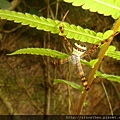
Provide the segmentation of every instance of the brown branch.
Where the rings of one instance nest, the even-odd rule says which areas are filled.
[[[89,87],[92,83],[94,79],[94,74],[95,76],[96,71],[98,68],[105,54],[105,53],[110,45],[113,39],[118,33],[117,31],[120,25],[120,17],[113,27],[113,29],[114,33],[107,39],[109,41],[106,43],[105,44],[102,50],[101,50],[99,55],[97,59],[98,59],[98,61],[95,65],[90,74],[88,80],[88,85]],[[85,100],[87,92],[85,91],[84,91],[81,97],[77,112],[78,115],[81,114],[84,100]]]

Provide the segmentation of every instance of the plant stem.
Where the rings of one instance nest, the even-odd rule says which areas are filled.
[[[95,65],[90,74],[88,80],[88,85],[89,87],[92,83],[94,79],[94,74],[95,76],[96,71],[98,68],[105,54],[105,52],[106,52],[114,37],[118,34],[117,31],[120,25],[120,18],[119,18],[113,27],[113,29],[114,33],[107,39],[109,41],[107,42],[106,42],[103,48],[100,52],[99,56],[98,57],[98,61]],[[79,104],[77,113],[78,115],[81,114],[84,100],[85,100],[87,92],[85,91],[84,91],[81,97],[80,102]]]

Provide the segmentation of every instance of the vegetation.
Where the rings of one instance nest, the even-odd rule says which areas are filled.
[[[96,32],[91,29],[80,27],[82,26],[66,23],[68,22],[63,22],[64,31],[67,38],[72,42],[76,41],[77,42],[81,42],[84,44],[88,43],[96,45],[103,41],[107,39],[108,42],[107,42],[103,45],[100,48],[100,52],[97,58],[92,60],[89,63],[85,60],[81,60],[82,64],[86,65],[91,67],[91,72],[88,78],[88,83],[91,87],[94,79],[94,78],[98,76],[98,77],[106,79],[113,82],[117,82],[120,83],[120,77],[119,75],[109,74],[103,73],[99,71],[99,67],[105,55],[106,56],[115,59],[119,61],[120,59],[120,51],[116,50],[116,46],[110,45],[116,35],[116,33],[119,33],[120,29],[119,30],[120,22],[120,18],[119,20],[120,14],[120,9],[119,0],[110,0],[108,1],[104,0],[100,1],[96,0],[97,1],[91,0],[88,1],[84,0],[64,0],[65,4],[71,3],[74,7],[78,6],[80,7],[81,6],[86,12],[86,9],[90,10],[90,12],[95,12],[99,14],[101,14],[105,16],[111,16],[114,20],[118,19],[114,24],[113,28],[105,31],[106,32]],[[38,30],[42,30],[48,33],[49,32],[53,34],[57,34],[61,36],[62,35],[59,28],[60,22],[59,20],[55,20],[48,17],[48,18],[41,16],[40,17],[34,14],[18,12],[14,11],[0,9],[0,17],[1,19],[5,19],[9,21],[14,21],[15,23],[19,23],[22,25],[29,25],[29,27],[34,28]],[[69,54],[66,54],[57,50],[55,50],[51,48],[36,48],[31,47],[27,48],[22,48],[11,53],[7,53],[7,56],[8,55],[29,54],[36,55],[47,56],[46,60],[48,60],[49,62],[48,63],[50,64],[50,59],[49,57],[63,59],[69,56]],[[83,104],[85,100],[87,93],[79,83],[80,82],[76,83],[69,81],[57,78],[57,75],[54,81],[54,84],[63,83],[67,84],[76,89],[82,90],[83,94],[81,95],[81,99],[76,114],[80,114],[82,111]],[[50,84],[53,84],[50,79],[49,76],[50,68],[48,67],[46,72],[48,75],[48,83],[44,85]],[[68,100],[69,105],[68,109],[69,113],[67,114],[72,114],[71,112],[70,97]],[[30,97],[27,91],[27,89],[23,87],[24,89],[34,104],[33,98]],[[50,94],[47,94],[47,99],[50,99]],[[54,44],[54,40],[53,40],[51,44]],[[48,106],[47,111],[49,111],[49,108],[47,103]],[[111,109],[111,114],[113,114],[113,112]],[[52,88],[48,88],[48,92],[50,89]],[[47,115],[50,112],[46,112]],[[48,38],[48,42],[51,42],[50,41]],[[23,57],[22,55],[19,57]],[[49,46],[50,43],[47,45]]]

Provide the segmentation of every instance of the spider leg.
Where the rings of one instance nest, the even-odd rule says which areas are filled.
[[[88,84],[83,71],[82,66],[80,62],[81,61],[77,61],[76,63],[78,70],[79,74],[81,78],[82,83],[85,88],[86,91],[90,90],[89,89]]]
[[[66,63],[71,60],[71,56],[68,56],[70,57],[63,59],[65,60],[60,60],[56,62],[52,62],[53,65],[56,66]]]
[[[87,55],[92,53],[96,50],[103,44],[104,44],[110,40],[108,39],[113,39],[115,36],[119,34],[119,32],[117,32],[115,33],[109,37],[109,38],[104,40],[104,41],[101,42],[96,45],[95,45],[87,51],[82,55],[81,54],[81,58],[85,57]]]
[[[93,53],[94,52],[103,44],[109,41],[107,39],[103,41],[96,45],[95,45],[87,51],[82,55],[81,54],[81,58],[82,58],[88,55]]]
[[[59,28],[61,32],[64,39],[65,43],[68,48],[70,52],[72,52],[72,48],[70,43],[66,37],[64,33],[63,24],[62,24],[69,11],[67,11],[62,20],[60,23],[60,24]]]

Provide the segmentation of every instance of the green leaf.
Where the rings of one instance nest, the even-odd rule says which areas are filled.
[[[48,56],[55,58],[56,57],[60,59],[64,59],[64,58],[68,57],[68,55],[64,53],[56,51],[56,50],[47,49],[43,48],[23,48],[25,49],[20,49],[10,54],[6,54],[9,55],[25,54],[38,55],[40,55],[45,56],[43,55]]]
[[[51,31],[51,33],[62,35],[59,28],[60,23],[61,22],[57,20],[53,20],[49,18],[39,17],[35,15],[33,15],[26,13],[24,14],[19,12],[4,10],[0,10],[0,17],[1,19],[14,20],[14,22],[19,23],[21,23],[23,25],[29,25],[31,27],[36,27],[36,29],[41,30],[47,31]],[[104,37],[105,39],[107,35],[108,37],[113,33],[111,32],[107,32],[107,33],[105,32],[104,34],[100,32],[97,33],[91,30],[87,29],[83,29],[82,27],[73,25],[73,24],[71,25],[65,22],[63,22],[63,26],[66,37],[72,39],[78,40],[84,42],[93,43],[91,44],[96,44],[104,40]]]
[[[94,59],[89,62],[85,60],[81,59],[81,63],[85,65],[87,65],[93,68],[95,67],[93,66],[97,63],[98,59]]]
[[[120,51],[114,51],[117,49],[113,46],[109,46],[108,50],[106,51],[105,55],[113,58],[117,60],[120,60]]]
[[[53,82],[54,85],[60,83],[65,83],[76,89],[83,91],[84,91],[84,87],[79,85],[80,84],[78,84],[68,81],[60,79],[54,79],[54,84]]]
[[[73,25],[74,24],[70,25],[68,23],[64,22],[63,23],[64,32],[67,38],[72,39],[78,40],[84,42],[92,43],[93,44],[97,44],[101,42],[106,39],[113,34],[113,30],[109,30],[104,33],[104,34],[100,32],[97,33],[91,30],[87,29],[83,29],[82,27]]]
[[[104,40],[110,37],[110,35],[112,35],[114,33],[113,30],[109,30],[105,32],[103,36],[103,38]]]
[[[14,22],[19,23],[21,23],[23,25],[29,25],[31,27],[36,27],[36,29],[41,30],[47,31],[51,31],[51,33],[58,33],[60,32],[59,27],[60,22],[58,20],[54,20],[47,18],[49,19],[47,19],[43,17],[39,17],[35,15],[32,15],[28,13],[23,14],[23,13],[13,11],[5,10],[0,10],[0,15],[1,19],[6,19],[12,21],[10,20],[14,20]]]
[[[99,32],[98,34],[91,30],[87,29],[83,29],[82,27],[73,25],[74,24],[70,25],[68,23],[64,22],[63,23],[64,32],[67,38],[72,39],[78,40],[84,42],[88,42],[94,44],[96,44],[102,41],[103,41],[103,34],[101,33],[102,34],[101,37]]]
[[[39,15],[39,11],[33,8],[30,8],[29,13],[32,14]]]
[[[88,9],[92,12],[99,12],[97,13],[102,14],[106,16],[110,16],[111,15],[114,19],[118,19],[120,16],[120,1],[118,0],[64,0],[65,2],[72,3],[73,6],[82,6],[83,9]]]
[[[102,78],[104,78],[108,80],[120,83],[120,76],[111,75],[105,74],[100,73],[102,72],[97,71],[96,74],[96,76],[98,76]]]
[[[98,59],[94,59],[90,61],[90,65],[93,69],[94,67],[94,66],[98,61]]]
[[[7,0],[0,0],[0,8],[3,9],[7,9],[11,7],[12,6],[10,2]]]

